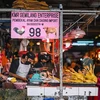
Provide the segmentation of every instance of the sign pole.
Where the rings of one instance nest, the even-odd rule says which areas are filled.
[[[59,58],[60,62],[60,100],[64,100],[63,97],[63,83],[62,79],[63,75],[63,11],[61,9],[60,14],[60,60]]]

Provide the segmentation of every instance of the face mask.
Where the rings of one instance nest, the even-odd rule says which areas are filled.
[[[31,64],[31,62],[27,61],[26,60],[26,64]]]
[[[42,62],[43,66],[46,66],[46,62]]]

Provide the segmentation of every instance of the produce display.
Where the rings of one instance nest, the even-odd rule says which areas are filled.
[[[51,82],[52,83],[53,82],[54,83],[58,82],[56,83],[59,83],[60,79],[54,76],[49,72],[47,71],[48,72],[35,73],[33,75],[30,79],[31,84],[32,83],[37,82],[45,82],[43,83],[47,82],[47,83]]]
[[[97,78],[94,73],[94,66],[90,66],[92,65],[89,66],[85,66],[83,70],[81,71],[80,69],[77,73],[73,68],[70,68],[64,67],[63,73],[64,71],[63,78],[63,82],[72,83],[88,83],[93,84],[97,83]]]
[[[14,77],[9,77],[7,80],[13,83],[17,82],[17,79]]]
[[[85,84],[96,84],[97,82],[97,78],[94,73],[94,66],[85,66],[83,70],[82,71],[80,70],[79,69],[77,73],[73,68],[67,68],[65,65],[63,68],[63,83],[70,83]],[[33,74],[29,81],[32,83],[37,82],[43,82],[46,83],[44,82],[51,83],[59,83],[60,81],[60,79],[56,77],[51,73],[47,71],[48,72],[35,73]],[[7,79],[9,80],[9,81],[13,83],[17,82],[17,79],[13,77]]]

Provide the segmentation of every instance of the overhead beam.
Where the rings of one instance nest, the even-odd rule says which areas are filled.
[[[96,33],[100,34],[100,29],[88,29],[89,34],[90,33],[94,33],[92,34]],[[86,29],[85,28],[85,30],[86,30]]]

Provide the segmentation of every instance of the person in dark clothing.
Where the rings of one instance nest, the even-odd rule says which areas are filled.
[[[11,72],[15,74],[16,74],[17,69],[19,65],[19,59],[13,59],[13,60],[10,67],[9,72]]]
[[[54,65],[51,60],[51,55],[49,54],[39,54],[38,57],[38,61],[34,66],[34,68],[40,68],[40,70],[46,70],[50,72],[52,72],[52,69],[54,69]]]
[[[27,78],[27,76],[29,73],[31,67],[31,63],[32,63],[35,57],[36,56],[32,53],[28,52],[27,54],[23,54],[23,56],[22,57],[18,59],[14,59],[11,64],[9,72],[10,72],[19,76],[24,77],[22,78]]]
[[[17,51],[13,53],[12,60],[14,59],[18,59],[19,57],[18,51]]]
[[[10,49],[8,49],[8,51],[7,49],[5,53],[7,58],[10,59],[12,57],[12,53]]]
[[[37,74],[39,74],[41,78],[45,79],[46,78],[55,73],[53,73],[54,65],[51,61],[51,55],[47,53],[42,53],[38,55],[38,62],[34,65],[33,70],[34,70],[33,74],[32,78],[33,77]],[[33,80],[34,80],[34,79],[33,78]]]
[[[47,59],[48,59],[46,54],[39,54],[38,57],[38,61],[34,66],[34,68],[41,68],[41,69],[48,66],[46,66]]]
[[[49,68],[47,69],[51,74],[53,70],[54,71],[55,71],[56,74],[56,67],[52,61],[51,56],[50,54],[47,54],[48,58],[47,63],[46,61],[46,66]]]

